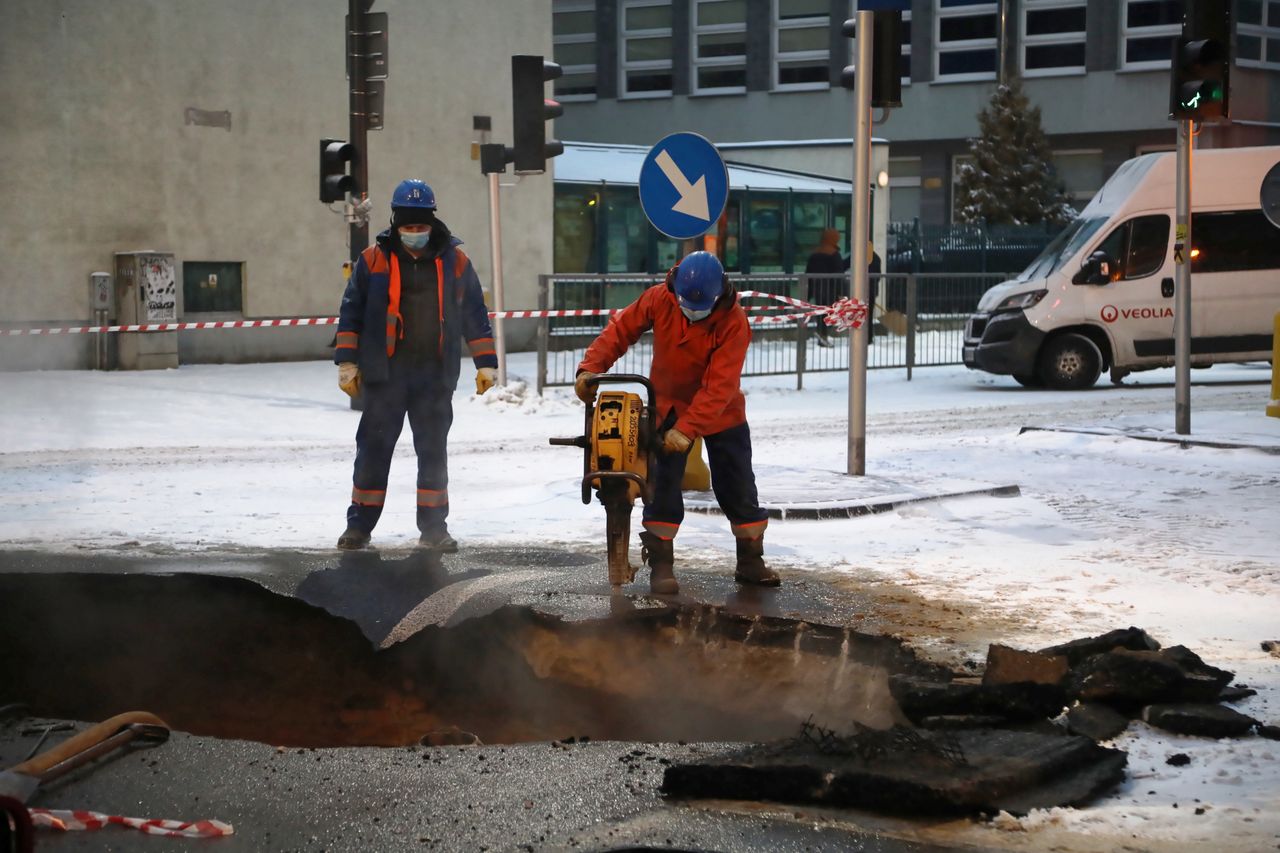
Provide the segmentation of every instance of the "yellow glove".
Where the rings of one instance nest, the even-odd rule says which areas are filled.
[[[497,376],[495,369],[487,367],[477,368],[475,380],[476,384],[476,393],[481,396],[496,384]]]
[[[353,398],[359,393],[361,382],[360,370],[355,363],[345,362],[338,365],[338,382],[339,388]]]
[[[687,453],[693,440],[676,429],[673,428],[666,431],[663,440],[663,450],[668,453]]]
[[[593,379],[597,378],[598,374],[585,371],[579,373],[575,381],[574,389],[578,398],[586,404],[590,405],[594,403],[596,395],[596,385],[590,384]]]

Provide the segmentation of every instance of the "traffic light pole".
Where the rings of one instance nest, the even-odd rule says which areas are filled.
[[[352,163],[352,173],[356,183],[357,203],[368,196],[368,159],[367,136],[368,130],[367,91],[368,85],[365,55],[366,6],[371,4],[370,0],[349,0],[349,19],[350,32],[346,35],[350,51],[349,110],[349,135],[357,153]],[[350,258],[353,265],[368,243],[368,231],[367,218],[355,215],[351,201],[348,201],[349,239]]]
[[[852,297],[865,304],[869,302],[868,259],[867,255],[870,213],[869,188],[870,184],[871,104],[874,12],[858,10],[856,18],[857,50],[854,103],[855,118],[850,245],[851,265],[850,270]],[[848,443],[847,474],[860,476],[865,474],[867,354],[870,313],[862,326],[850,330],[849,343]]]
[[[1175,429],[1177,434],[1190,435],[1190,368],[1192,311],[1191,298],[1191,258],[1192,247],[1191,216],[1192,124],[1191,120],[1180,120],[1177,124],[1175,253]]]
[[[493,285],[494,311],[498,313],[493,325],[495,348],[498,363],[497,374],[497,384],[505,387],[507,383],[504,320],[501,314],[505,309],[502,258],[500,212],[499,172],[488,172],[492,279]]]

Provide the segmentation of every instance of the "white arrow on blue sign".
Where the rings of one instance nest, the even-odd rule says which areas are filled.
[[[651,148],[642,165],[639,178],[639,194],[642,207],[651,224],[660,232],[675,239],[685,239],[705,234],[719,218],[727,202],[729,185],[727,169],[716,147],[706,138],[692,132],[680,132],[666,136]]]

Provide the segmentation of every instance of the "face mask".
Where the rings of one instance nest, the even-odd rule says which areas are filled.
[[[418,251],[426,247],[430,237],[430,231],[414,232],[407,232],[403,229],[399,229],[399,234],[402,245],[409,250]]]
[[[708,309],[697,311],[687,308],[682,305],[679,309],[690,322],[697,322],[704,319],[710,315],[714,309],[714,305]]]

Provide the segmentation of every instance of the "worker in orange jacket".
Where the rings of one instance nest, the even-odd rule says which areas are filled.
[[[690,448],[695,438],[703,437],[708,453],[713,489],[718,502],[729,521],[738,546],[735,579],[740,583],[777,587],[781,579],[763,561],[763,537],[768,515],[759,505],[753,469],[751,443],[740,379],[751,335],[745,314],[717,256],[701,251],[690,254],[668,272],[664,283],[647,289],[635,302],[620,311],[590,346],[578,368],[574,391],[586,404],[595,402],[595,377],[607,371],[648,329],[654,334],[650,379],[654,387],[662,445],[654,478],[654,500],[643,508],[642,556],[650,568],[650,589],[657,594],[675,594],[679,588],[674,575],[673,542],[684,516],[681,482]]]

